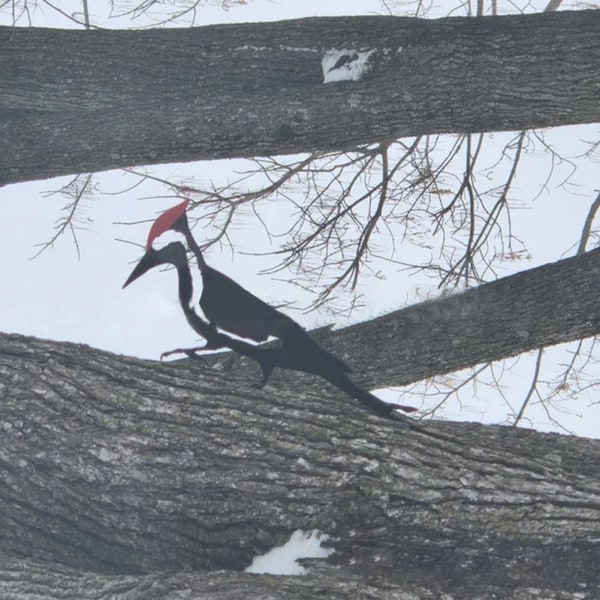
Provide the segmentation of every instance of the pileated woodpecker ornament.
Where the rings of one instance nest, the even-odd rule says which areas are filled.
[[[273,369],[277,367],[312,373],[321,377],[365,404],[377,413],[389,416],[396,409],[411,413],[415,408],[386,403],[354,383],[347,375],[353,371],[345,362],[326,350],[295,321],[253,295],[229,277],[207,265],[200,249],[192,235],[185,212],[190,201],[186,200],[161,214],[152,225],[147,239],[146,252],[125,283],[124,288],[152,268],[167,263],[174,265],[178,274],[180,303],[189,324],[208,341],[204,347],[180,351],[192,356],[196,350],[227,347],[258,361],[264,374],[258,387],[265,386]],[[190,306],[193,293],[192,278],[184,245],[175,241],[159,251],[153,248],[154,240],[169,229],[182,233],[195,256],[201,273],[203,288],[199,304],[210,324],[205,323]],[[273,336],[281,339],[281,345],[266,348],[231,338],[217,330],[225,331],[256,342],[262,342]]]

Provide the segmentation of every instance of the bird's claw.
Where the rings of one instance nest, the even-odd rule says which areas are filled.
[[[190,359],[199,360],[207,364],[208,364],[205,358],[197,354],[197,348],[191,349],[187,349],[179,348],[169,351],[163,352],[160,357],[161,361],[167,357],[174,354],[186,354]],[[203,349],[202,347],[198,349]]]

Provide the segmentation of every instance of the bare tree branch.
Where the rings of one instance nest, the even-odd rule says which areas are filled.
[[[67,231],[71,233],[74,245],[76,249],[78,258],[81,259],[80,249],[76,234],[76,227],[75,223],[77,210],[84,195],[90,191],[92,179],[92,174],[79,174],[59,190],[49,194],[60,194],[71,199],[71,202],[62,209],[68,213],[65,217],[61,217],[55,224],[55,233],[49,241],[37,245],[41,248],[32,256],[30,260],[34,259],[49,248],[53,247],[55,242]]]

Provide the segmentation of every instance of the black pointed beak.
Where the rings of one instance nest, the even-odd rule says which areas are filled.
[[[154,267],[162,263],[154,250],[149,249],[134,269],[122,287],[122,290],[135,280]]]

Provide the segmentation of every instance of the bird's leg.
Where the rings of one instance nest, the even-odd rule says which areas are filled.
[[[274,368],[272,361],[261,360],[259,363],[262,372],[262,376],[261,381],[253,385],[256,389],[260,389],[265,387],[272,372]]]
[[[219,339],[219,335],[216,326],[210,322],[202,333],[206,337],[206,342],[204,346],[196,347],[187,349],[181,348],[161,353],[161,360],[173,354],[180,353],[184,353],[190,358],[204,361],[206,363],[205,359],[197,354],[198,351],[220,349],[223,345]]]

